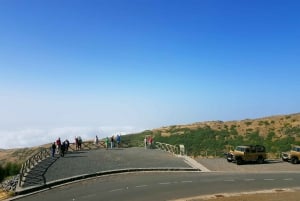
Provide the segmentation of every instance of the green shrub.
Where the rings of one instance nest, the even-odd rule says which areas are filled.
[[[8,162],[8,163],[4,164],[6,165],[1,165],[0,168],[0,181],[3,181],[4,178],[11,176],[16,175],[20,172],[21,166],[20,164]]]
[[[244,123],[247,125],[248,126],[252,124],[253,123],[249,121]]]

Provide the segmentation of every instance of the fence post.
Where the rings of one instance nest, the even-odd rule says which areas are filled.
[[[22,164],[19,176],[19,180],[18,183],[19,187],[22,187],[23,183],[23,178],[24,178],[26,173],[28,172],[36,165],[41,161],[49,156],[50,156],[50,151],[49,153],[48,149],[42,148],[42,150],[37,153],[36,154],[32,156],[28,159]],[[45,157],[45,158],[43,157],[44,155]]]

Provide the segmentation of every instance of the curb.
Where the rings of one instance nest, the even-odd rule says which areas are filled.
[[[191,171],[195,172],[199,172],[202,170],[195,168],[131,168],[127,169],[120,169],[108,171],[103,171],[94,173],[86,174],[79,175],[49,182],[45,183],[47,184],[29,187],[22,189],[16,190],[15,195],[18,196],[28,194],[47,189],[58,186],[64,184],[91,178],[93,178],[108,175],[119,174],[119,173],[140,172],[163,171],[187,171],[185,172]],[[14,200],[14,198],[13,198],[10,200]],[[18,198],[16,197],[15,197],[16,200]]]

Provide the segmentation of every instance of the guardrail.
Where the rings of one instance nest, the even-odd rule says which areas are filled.
[[[81,149],[82,150],[91,150],[101,148],[105,148],[106,146],[105,141],[99,141],[98,144],[96,144],[92,141],[84,141],[86,142],[82,142]],[[69,146],[69,150],[75,151],[77,150],[76,148],[76,144],[74,143],[70,143]]]
[[[171,153],[176,154],[184,155],[185,154],[184,145],[173,145],[165,143],[157,142],[155,143],[157,148]]]
[[[39,152],[35,154],[25,161],[22,165],[20,170],[19,177],[18,186],[21,187],[22,187],[24,183],[24,179],[30,170],[35,167],[38,163],[47,158],[51,156],[51,148],[45,148],[41,147]],[[106,141],[100,141],[98,142],[100,143],[96,144],[92,141],[86,141],[82,143],[81,150],[90,150],[95,149],[102,148],[106,147],[105,142]],[[69,146],[69,151],[76,151],[76,147],[75,143],[70,143]]]
[[[42,150],[32,156],[22,164],[20,171],[19,177],[19,181],[18,184],[20,188],[24,182],[23,179],[28,172],[36,165],[41,161],[45,159],[51,155],[51,153],[50,149],[43,148],[39,148]]]

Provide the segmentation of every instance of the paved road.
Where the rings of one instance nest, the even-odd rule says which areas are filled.
[[[232,193],[237,192],[270,189],[292,188],[300,186],[300,174],[291,172],[281,173],[236,173],[214,172],[207,173],[199,172],[178,172],[166,173],[152,172],[150,173],[131,173],[101,177],[71,184],[59,187],[33,195],[17,199],[23,201],[40,201],[38,200],[48,201],[53,200],[78,201],[119,200],[129,201],[140,200],[170,200],[187,197],[209,194]]]
[[[124,149],[102,149],[87,151],[77,151],[66,154],[65,157],[55,158],[51,158],[51,157],[37,165],[27,177],[24,187],[28,187],[36,185],[42,185],[42,184],[57,180],[84,174],[90,174],[98,172],[120,169],[139,168],[192,168],[184,160],[183,158],[177,157],[170,153],[155,149],[133,148],[126,148]]]

